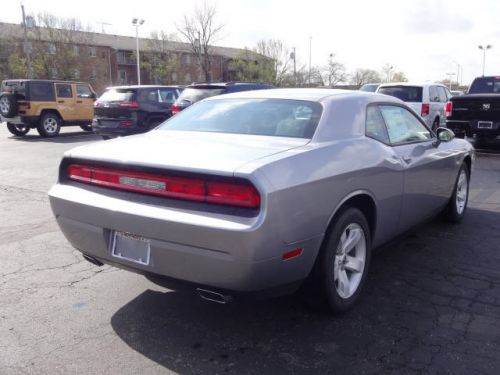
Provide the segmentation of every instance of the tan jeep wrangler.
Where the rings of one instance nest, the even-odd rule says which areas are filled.
[[[17,79],[3,81],[0,96],[0,121],[7,123],[8,131],[17,136],[25,136],[31,128],[36,128],[39,134],[44,137],[53,137],[57,136],[62,126],[74,125],[79,126],[86,131],[92,131],[91,125],[94,113],[94,102],[96,95],[91,86],[87,83],[62,81]]]

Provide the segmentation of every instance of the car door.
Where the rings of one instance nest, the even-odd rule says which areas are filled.
[[[77,120],[78,118],[76,107],[76,99],[73,90],[72,85],[68,83],[55,83],[56,93],[57,109],[62,117],[63,121],[70,121]]]
[[[77,116],[79,120],[87,120],[91,121],[94,115],[94,101],[95,95],[88,85],[84,84],[75,84],[76,92],[76,106]]]
[[[381,112],[387,127],[389,137],[392,147],[404,166],[404,183],[399,231],[404,231],[417,224],[436,213],[445,206],[450,196],[450,179],[455,167],[453,153],[449,151],[445,145],[439,143],[434,135],[424,124],[420,119],[407,109],[401,106],[385,104],[379,106]]]

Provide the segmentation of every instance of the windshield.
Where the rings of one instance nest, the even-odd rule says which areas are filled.
[[[280,99],[226,99],[224,100],[212,100],[201,102],[176,115],[162,125],[159,130],[176,130],[241,134],[256,135],[264,135],[284,137],[311,138],[318,124],[322,110],[322,106],[316,102]]]
[[[379,93],[392,96],[400,99],[406,102],[422,102],[422,87],[414,86],[388,86],[384,87],[380,87],[377,92]]]
[[[224,93],[226,90],[223,88],[186,88],[179,97],[179,101],[185,100],[192,103],[197,102],[208,97],[218,95]]]
[[[479,78],[476,78],[473,82],[468,92],[469,94],[484,93],[500,93],[500,77],[483,77]]]
[[[116,102],[129,101],[133,101],[135,90],[129,89],[109,89],[103,93],[99,99],[99,102]]]

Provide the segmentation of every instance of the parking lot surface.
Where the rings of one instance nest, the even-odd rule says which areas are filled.
[[[468,212],[462,224],[453,226],[436,219],[380,250],[374,258],[366,287],[360,302],[352,311],[340,316],[331,316],[313,311],[292,297],[251,304],[218,305],[202,301],[193,294],[171,292],[154,285],[141,276],[106,266],[99,268],[87,262],[67,243],[53,219],[46,194],[56,178],[59,160],[64,150],[100,139],[70,127],[56,139],[42,139],[34,132],[23,139],[11,137],[4,126],[0,127],[0,374],[225,374],[498,374],[500,363],[500,159],[497,144],[478,155],[472,181]]]

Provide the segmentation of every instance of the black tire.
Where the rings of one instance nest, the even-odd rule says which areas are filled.
[[[39,124],[37,128],[38,133],[43,137],[52,138],[50,137],[55,137],[59,134],[61,126],[61,120],[57,114],[49,112],[44,114],[41,118]]]
[[[20,137],[25,135],[30,131],[30,127],[26,125],[17,125],[9,123],[7,125],[7,129],[8,129],[10,133],[16,136],[20,136]]]
[[[436,118],[432,124],[432,130],[435,132],[440,125],[440,123],[439,118]]]
[[[466,163],[463,163],[459,170],[454,187],[453,193],[444,212],[444,216],[446,220],[453,223],[457,223],[461,221],[465,215],[466,210],[468,201],[469,194],[470,172],[468,167]],[[457,195],[459,198],[462,192],[465,192],[465,198],[462,194],[461,198],[457,199]],[[461,208],[461,203],[459,202],[463,202],[463,208]],[[465,181],[460,180],[464,178],[465,175]],[[464,187],[463,182],[467,183]]]
[[[364,285],[369,268],[371,257],[371,236],[368,224],[366,218],[359,209],[351,207],[347,207],[338,214],[332,226],[330,227],[317,259],[313,270],[302,291],[306,301],[314,307],[328,310],[329,312],[338,313],[344,312],[350,309],[357,301]],[[360,240],[360,244],[364,239],[364,249],[365,259],[360,271],[351,273],[351,279],[347,274],[349,272],[346,268],[345,258],[343,264],[339,259],[343,257],[338,251],[342,236],[351,230],[361,230],[363,236]],[[345,269],[336,272],[344,272],[349,281],[353,280],[354,275],[356,275],[357,285],[350,295],[342,296],[339,291],[340,287],[340,278],[336,280],[335,270],[337,264]],[[352,254],[352,251],[359,252],[357,246],[347,253]]]
[[[93,131],[92,126],[91,124],[87,124],[85,125],[81,125],[80,128],[84,131],[88,132],[92,132]]]
[[[15,94],[7,93],[5,93],[0,96],[0,114],[4,117],[10,118],[16,116],[18,112],[18,108],[17,101]]]

